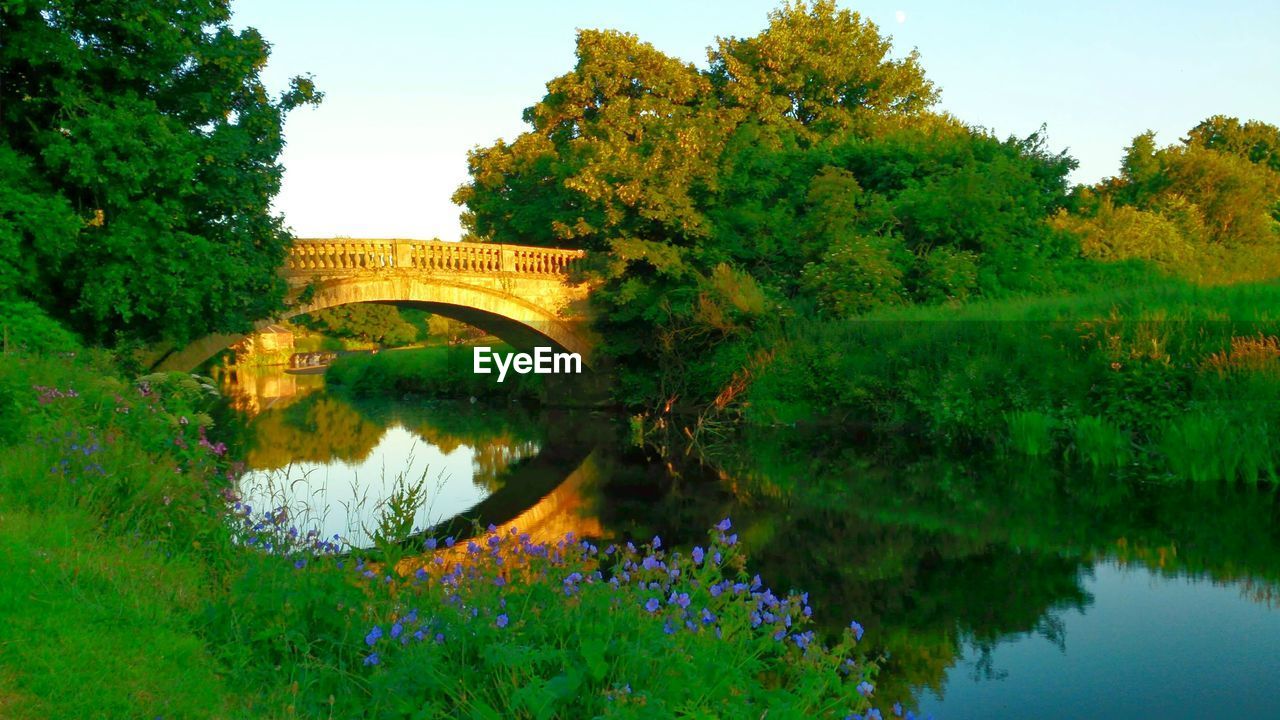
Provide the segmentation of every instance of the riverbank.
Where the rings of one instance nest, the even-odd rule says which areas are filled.
[[[71,357],[5,355],[0,363],[4,428],[0,461],[0,555],[8,572],[0,594],[0,705],[6,717],[438,717],[641,716],[690,712],[733,717],[785,706],[807,716],[840,717],[867,709],[874,664],[856,657],[854,629],[824,645],[807,627],[811,610],[801,595],[775,596],[748,575],[727,520],[691,555],[650,547],[605,548],[572,538],[556,546],[537,546],[515,535],[489,537],[460,549],[464,562],[428,563],[407,577],[385,571],[405,559],[395,541],[405,518],[392,513],[378,519],[377,545],[366,560],[335,556],[340,539],[321,538],[274,508],[250,507],[236,498],[237,470],[226,456],[211,414],[216,393],[189,375],[158,375],[130,381],[118,375],[105,355],[78,348]],[[768,611],[769,622],[754,622],[751,614]]]
[[[1280,421],[1280,282],[1204,287],[1169,281],[1127,289],[1095,290],[1077,295],[978,302],[956,307],[923,307],[874,313],[843,323],[796,323],[768,341],[769,356],[725,413],[750,425],[799,424],[838,427],[856,421],[882,437],[913,438],[934,448],[1047,457],[1136,477],[1207,481],[1280,479],[1280,441],[1272,431]]]
[[[439,345],[426,347],[381,352],[376,354],[342,356],[335,361],[326,373],[326,381],[330,386],[357,397],[398,397],[410,396],[497,401],[534,401],[541,395],[545,380],[542,375],[510,373],[501,384],[495,380],[497,376],[475,374],[473,366],[473,345]],[[509,352],[514,349],[508,344],[496,343],[488,346],[499,352]]]

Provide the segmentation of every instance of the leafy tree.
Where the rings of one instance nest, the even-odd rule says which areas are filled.
[[[1280,127],[1252,119],[1241,124],[1239,119],[1218,115],[1203,121],[1190,131],[1184,143],[1239,156],[1253,163],[1263,165],[1273,171],[1280,172]]]
[[[782,121],[796,126],[802,137],[812,140],[849,133],[868,134],[883,126],[885,118],[920,116],[938,100],[938,92],[924,75],[915,50],[899,61],[890,58],[891,38],[881,35],[876,25],[855,12],[837,9],[834,0],[817,0],[811,4],[802,1],[788,2],[770,14],[768,27],[755,37],[722,39],[710,55],[710,75],[726,105],[746,109],[751,117],[766,121]]]
[[[321,310],[297,318],[298,323],[313,330],[337,337],[352,338],[389,347],[409,344],[419,339],[420,329],[403,317],[400,310],[393,306],[370,303],[355,303]]]
[[[665,56],[632,35],[606,31],[581,31],[574,70],[549,82],[547,95],[524,114],[531,128],[513,141],[472,152],[471,181],[456,193],[469,232],[480,238],[591,249],[586,274],[600,284],[594,295],[605,352],[618,361],[622,400],[668,406],[673,402],[721,405],[762,364],[779,324],[812,308],[839,318],[896,302],[944,300],[1035,285],[1046,259],[1076,249],[1045,221],[1065,200],[1067,174],[1075,161],[1046,150],[1042,134],[1003,142],[930,110],[938,95],[913,54],[894,60],[889,39],[859,15],[824,1],[787,3],[770,15],[768,27],[755,37],[721,39],[702,70]]]
[[[1150,130],[1136,137],[1126,152],[1119,177],[1108,180],[1089,191],[1077,193],[1077,208],[1085,217],[1098,219],[1086,233],[1109,227],[1120,235],[1102,242],[1107,248],[1103,255],[1121,257],[1166,258],[1187,253],[1172,250],[1185,243],[1208,244],[1227,248],[1275,246],[1280,206],[1280,128],[1256,121],[1241,123],[1236,119],[1215,116],[1195,126],[1181,144],[1159,149]],[[1166,220],[1165,224],[1127,212],[1117,212],[1111,204],[1158,214]],[[1174,242],[1168,235],[1173,228],[1183,236],[1181,242]],[[1101,247],[1097,238],[1089,242],[1095,248]]]
[[[94,341],[188,339],[216,330],[241,330],[278,308],[285,289],[277,274],[291,238],[268,206],[281,180],[282,122],[287,111],[321,98],[309,78],[297,77],[282,97],[270,98],[259,78],[270,47],[255,29],[232,30],[228,0],[107,0],[93,3],[68,0],[13,0],[0,6],[0,292],[34,299]]]

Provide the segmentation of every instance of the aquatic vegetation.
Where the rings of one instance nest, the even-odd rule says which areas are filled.
[[[1132,440],[1130,434],[1122,428],[1102,417],[1095,415],[1087,415],[1075,419],[1071,425],[1072,438],[1077,459],[1097,469],[1121,466],[1132,457]]]
[[[1009,445],[1017,452],[1031,456],[1047,455],[1054,447],[1053,434],[1059,423],[1050,415],[1036,411],[1014,411],[1006,414],[1009,430]]]

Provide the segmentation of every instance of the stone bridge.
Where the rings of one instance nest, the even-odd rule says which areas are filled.
[[[583,251],[500,244],[410,240],[300,239],[292,246],[282,273],[290,287],[284,313],[257,323],[257,329],[294,316],[351,303],[368,302],[412,306],[473,325],[520,348],[549,343],[582,356],[589,365],[593,342],[587,330],[586,302],[589,286],[569,283],[568,272],[572,263],[583,256]],[[156,370],[189,371],[245,335],[213,335],[161,356],[151,363]]]

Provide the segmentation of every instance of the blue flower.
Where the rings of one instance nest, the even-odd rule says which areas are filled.
[[[652,540],[651,543],[652,548],[656,550],[657,549],[661,548],[661,539],[659,536],[655,535]]]
[[[647,611],[651,613],[657,612],[660,607],[660,601],[656,598],[650,598],[645,604],[644,606]]]
[[[295,569],[303,569],[306,565],[306,559],[298,559],[294,564]]]
[[[374,626],[365,637],[365,641],[367,645],[372,646],[382,637],[382,631],[380,626]]]
[[[692,556],[693,560],[696,565],[700,565],[703,561],[705,553],[701,547],[695,546],[692,551]]]
[[[874,691],[874,686],[865,680],[856,685],[856,691],[865,697],[870,697]]]
[[[438,542],[434,537],[426,539],[424,545],[427,550],[434,550],[437,548]]]
[[[903,717],[903,710],[902,706],[900,702],[895,702],[892,708],[893,714],[898,717]]]
[[[882,720],[882,716],[880,710],[873,708],[867,711],[866,720]]]
[[[855,635],[856,640],[861,640],[863,636],[864,630],[863,626],[856,621],[851,621],[850,627],[853,631]]]
[[[722,532],[728,531],[732,526],[730,518],[726,517],[715,526],[716,529]]]
[[[372,666],[380,664],[380,659],[377,653],[374,652],[365,657],[363,663],[366,666]]]
[[[403,629],[402,624],[397,621],[391,626],[390,633],[390,637],[394,639],[395,638],[399,637]]]
[[[509,617],[505,614],[501,614],[497,616],[495,623],[498,628],[505,628],[509,622]]]

